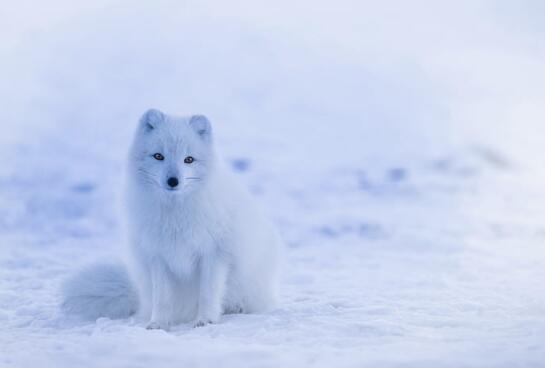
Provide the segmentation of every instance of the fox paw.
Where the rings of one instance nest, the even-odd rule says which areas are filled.
[[[194,329],[195,328],[199,327],[203,327],[209,324],[215,323],[212,320],[208,319],[204,319],[198,318],[200,319],[195,320],[193,324]]]
[[[234,305],[226,307],[225,314],[241,314],[245,313],[244,309],[241,305],[235,304],[237,305]]]
[[[164,324],[161,324],[157,322],[150,322],[146,327],[147,330],[156,330],[161,329],[167,331],[168,331],[168,325]]]

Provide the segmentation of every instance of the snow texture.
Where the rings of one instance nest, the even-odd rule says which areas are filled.
[[[3,4],[0,28],[0,125],[0,367],[454,367],[536,367],[545,366],[545,176],[543,172],[545,125],[545,7],[541,1],[335,1],[167,1],[141,2],[102,0],[83,2],[25,0]],[[118,203],[128,147],[138,117],[151,106],[176,114],[206,114],[214,125],[218,150],[274,221],[289,247],[283,273],[279,308],[267,314],[225,315],[221,323],[198,328],[182,324],[167,332],[145,330],[145,320],[100,318],[89,323],[66,317],[60,306],[61,285],[72,273],[96,261],[116,262],[125,238]]]

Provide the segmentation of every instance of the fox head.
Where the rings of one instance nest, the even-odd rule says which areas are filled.
[[[151,109],[144,113],[139,122],[130,154],[130,171],[139,184],[149,189],[171,194],[184,193],[200,188],[207,179],[214,163],[214,153],[212,145],[212,131],[210,121],[204,115],[196,115],[184,117],[173,117],[155,109]]]

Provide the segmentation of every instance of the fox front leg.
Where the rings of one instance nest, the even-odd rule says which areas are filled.
[[[197,318],[194,322],[194,327],[200,327],[212,323],[217,323],[221,317],[222,311],[222,307],[225,291],[228,267],[225,261],[216,255],[202,257],[200,264],[200,283]]]
[[[159,329],[168,330],[173,319],[175,296],[175,283],[173,276],[167,268],[166,265],[161,262],[156,262],[150,267],[151,285],[151,318],[149,323],[146,328],[149,329]]]

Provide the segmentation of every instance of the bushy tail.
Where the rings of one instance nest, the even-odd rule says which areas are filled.
[[[136,289],[131,280],[125,267],[121,264],[104,263],[89,266],[67,280],[64,284],[62,290],[63,301],[62,304],[62,309],[68,314],[91,320],[95,320],[100,317],[119,318],[123,318],[128,317],[136,312],[138,307],[138,297]]]

